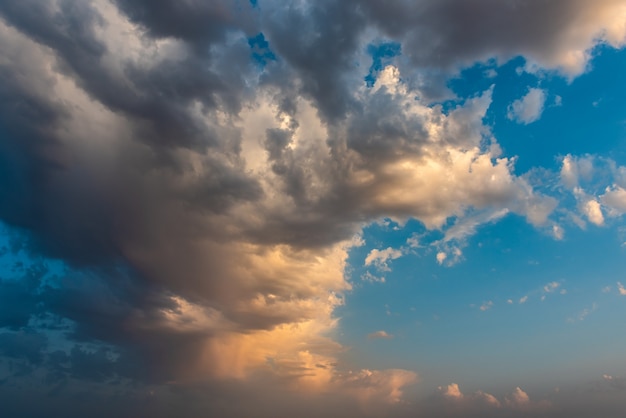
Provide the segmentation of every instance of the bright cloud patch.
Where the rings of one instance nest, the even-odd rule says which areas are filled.
[[[368,333],[368,338],[371,339],[392,339],[393,337],[393,335],[387,333],[386,331],[382,330],[381,331],[377,331],[373,333],[369,334]]]
[[[509,108],[507,115],[509,119],[525,124],[528,124],[539,120],[543,111],[546,98],[545,92],[541,89],[535,88],[531,88],[526,95],[512,103]]]
[[[389,271],[388,261],[396,259],[402,256],[402,252],[390,247],[383,250],[374,249],[369,253],[365,259],[365,265],[368,266],[373,264],[379,269],[385,271]]]

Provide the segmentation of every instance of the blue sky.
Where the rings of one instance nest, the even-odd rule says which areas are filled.
[[[507,215],[504,219],[480,227],[467,243],[462,260],[451,266],[443,266],[436,262],[436,251],[427,245],[442,238],[440,233],[427,231],[420,222],[410,221],[404,226],[385,218],[364,228],[364,245],[351,251],[349,260],[351,281],[355,286],[341,310],[341,337],[365,363],[383,357],[385,366],[426,367],[439,379],[462,379],[466,385],[511,385],[522,376],[526,384],[536,384],[545,389],[547,382],[558,385],[590,374],[623,373],[622,350],[624,339],[615,334],[626,310],[616,285],[622,280],[625,265],[623,224],[620,219],[601,227],[591,226],[583,230],[568,224],[565,238],[559,240],[531,226],[515,215]],[[589,72],[570,82],[553,74],[545,75],[519,74],[515,71],[525,64],[521,57],[496,68],[497,76],[489,78],[483,74],[494,65],[477,65],[451,80],[449,85],[461,98],[476,94],[494,84],[493,101],[485,118],[506,154],[517,156],[516,171],[521,174],[540,168],[558,176],[563,156],[568,154],[601,156],[622,161],[626,129],[623,106],[617,104],[624,93],[621,84],[613,82],[624,70],[624,51],[596,48]],[[507,117],[506,107],[526,93],[527,86],[540,86],[545,92],[547,102],[539,120],[522,126]],[[400,249],[403,254],[389,263],[387,272],[366,266],[365,259],[372,249]],[[424,235],[423,248],[412,249],[406,242],[415,235]],[[395,337],[369,340],[365,336],[380,329]],[[386,280],[372,283],[369,274]],[[589,359],[591,352],[597,352],[598,359]],[[554,104],[556,96],[562,97],[559,105]],[[563,210],[572,203],[564,199]],[[497,383],[491,383],[497,371]],[[613,341],[605,346],[601,341]]]
[[[626,333],[626,104],[626,6],[622,0],[527,2],[456,1],[305,1],[289,4],[275,0],[199,2],[131,0],[21,1],[0,4],[0,404],[7,416],[285,417],[289,416],[484,417],[619,417],[626,406]]]

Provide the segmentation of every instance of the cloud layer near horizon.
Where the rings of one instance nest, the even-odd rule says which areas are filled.
[[[403,370],[346,371],[336,360],[343,348],[332,339],[338,320],[333,313],[351,286],[344,276],[348,249],[358,244],[361,227],[385,216],[401,222],[416,218],[428,228],[450,231],[441,252],[452,252],[477,225],[513,212],[539,228],[553,229],[555,222],[550,216],[559,202],[535,190],[527,177],[514,174],[514,158],[504,157],[483,118],[492,101],[492,88],[447,110],[431,100],[450,96],[444,80],[474,62],[525,55],[529,71],[550,70],[571,78],[584,72],[594,45],[601,41],[618,48],[624,45],[626,9],[622,1],[489,2],[471,1],[385,2],[300,2],[287,6],[282,2],[229,2],[21,0],[0,3],[0,220],[17,232],[15,252],[63,261],[64,269],[53,272],[30,267],[19,281],[2,280],[2,291],[20,300],[2,320],[5,356],[24,359],[33,367],[52,369],[50,380],[127,378],[151,384],[272,375],[273,382],[307,393],[341,393],[359,403],[401,403],[403,387],[418,380],[414,372]],[[365,53],[369,44],[400,42],[404,59],[374,71],[376,80],[370,88],[363,81],[372,58]],[[569,168],[584,162],[566,159],[561,176],[580,201],[581,210],[590,222],[602,224],[599,202],[576,191],[577,178]],[[615,184],[598,199],[617,216],[625,212],[622,185]],[[73,350],[51,352],[49,338],[63,323]],[[398,254],[378,252],[369,262],[383,266]],[[28,347],[23,356],[9,347]],[[94,377],[82,374],[99,369]]]

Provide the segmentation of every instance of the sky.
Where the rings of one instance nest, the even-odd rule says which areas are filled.
[[[10,0],[0,2],[0,415],[10,417],[387,417],[541,417],[552,418],[621,417],[626,406],[626,4],[625,0],[384,0],[255,0]]]

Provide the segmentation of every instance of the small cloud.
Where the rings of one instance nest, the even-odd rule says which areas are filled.
[[[493,307],[493,302],[491,301],[487,301],[481,305],[479,309],[482,311],[486,311]]]
[[[512,406],[521,407],[530,404],[530,399],[527,393],[523,391],[520,387],[516,387],[516,388],[510,397],[505,398],[507,405]]]
[[[509,106],[507,116],[511,120],[515,121],[519,123],[528,124],[539,120],[543,111],[546,96],[544,90],[537,88],[530,88],[527,94],[520,99],[516,100]]]
[[[463,253],[460,248],[456,247],[449,247],[444,251],[439,251],[436,255],[437,262],[441,265],[444,265],[448,267],[452,266],[459,262],[463,259]]]
[[[447,398],[461,400],[459,399],[463,399],[464,395],[461,392],[459,387],[457,383],[453,383],[444,387],[440,386],[438,388],[439,392],[445,397]]]
[[[558,95],[556,95],[554,99],[554,106],[558,107],[561,106],[562,106],[562,97]]]
[[[507,304],[513,304],[513,300],[512,299],[508,299],[507,302]]]
[[[573,323],[577,321],[584,321],[588,315],[589,316],[592,313],[597,310],[597,304],[593,303],[591,307],[583,309],[577,316],[572,318],[568,318],[568,322]]]
[[[612,290],[611,286],[606,286],[601,289],[602,293],[610,293]]]
[[[552,233],[554,238],[559,241],[563,240],[564,236],[564,229],[560,226],[555,224],[552,228]]]
[[[592,198],[586,201],[582,206],[582,210],[590,222],[594,223],[595,225],[602,226],[604,223],[604,217],[602,212],[601,207],[599,202]]]
[[[527,302],[528,298],[528,296],[527,295],[520,298],[519,303],[519,304],[523,304]]]
[[[421,246],[419,241],[419,237],[417,234],[413,234],[412,236],[407,239],[406,244],[410,246],[408,247],[415,248],[420,248]]]
[[[563,159],[561,168],[560,173],[561,180],[565,186],[570,189],[574,189],[578,184],[578,166],[575,158],[568,154]]]
[[[368,282],[371,283],[385,283],[386,281],[385,277],[381,276],[376,276],[369,272],[367,272],[360,276],[362,281]]]
[[[604,373],[603,378],[603,379],[606,384],[613,389],[622,390],[626,389],[626,380],[625,378],[615,377],[611,375],[605,374]]]
[[[555,291],[560,285],[560,283],[556,282],[550,282],[543,287],[543,291],[546,293],[551,293]]]
[[[452,383],[449,385],[443,386],[439,386],[438,389],[439,394],[445,399],[456,404],[462,403],[466,407],[473,408],[471,407],[486,406],[498,408],[502,405],[501,404],[496,397],[488,393],[481,391],[480,390],[468,395],[462,393],[458,384]]]
[[[623,296],[626,296],[626,289],[622,284],[621,282],[617,282],[617,286],[619,294]]]
[[[402,256],[402,252],[398,250],[389,247],[383,250],[374,249],[369,253],[365,259],[365,266],[370,266],[368,265],[374,264],[377,269],[384,271],[391,271],[387,263],[391,260],[397,259]]]
[[[375,332],[368,334],[367,338],[370,339],[392,339],[395,337],[391,334],[390,334],[383,330],[380,330]]]

